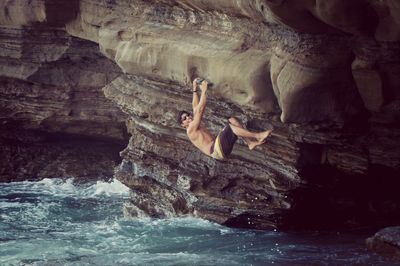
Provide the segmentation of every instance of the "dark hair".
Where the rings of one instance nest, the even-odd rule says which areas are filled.
[[[182,110],[184,111],[180,111],[177,116],[177,122],[180,126],[182,123],[182,115],[185,114],[190,115],[190,113],[186,111]]]

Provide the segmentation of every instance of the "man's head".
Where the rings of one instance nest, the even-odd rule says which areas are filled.
[[[193,121],[193,119],[190,113],[186,111],[180,111],[177,116],[177,121],[182,127],[186,128],[190,125],[188,124]]]

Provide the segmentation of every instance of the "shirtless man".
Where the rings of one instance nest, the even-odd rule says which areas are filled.
[[[177,118],[178,122],[182,127],[186,128],[189,139],[192,143],[195,146],[207,155],[219,160],[223,160],[229,156],[238,137],[243,138],[250,150],[254,149],[257,146],[265,143],[267,137],[271,134],[272,130],[268,130],[258,133],[251,132],[245,129],[238,120],[234,117],[229,118],[229,122],[216,138],[212,136],[208,129],[202,124],[202,118],[206,105],[206,94],[208,87],[208,82],[204,79],[200,85],[201,93],[200,100],[197,91],[198,85],[198,79],[193,80],[193,97],[192,102],[193,112],[193,116],[188,112],[184,111],[180,111]]]

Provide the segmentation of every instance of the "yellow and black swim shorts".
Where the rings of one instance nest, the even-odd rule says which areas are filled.
[[[234,145],[238,138],[237,137],[233,132],[229,124],[225,126],[225,127],[218,135],[216,139],[215,139],[210,151],[212,157],[219,160],[222,160],[228,157],[231,153]]]

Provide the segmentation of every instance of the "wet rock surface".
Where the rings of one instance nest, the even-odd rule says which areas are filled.
[[[367,246],[370,250],[375,252],[381,255],[393,260],[400,261],[400,227],[391,227],[385,228],[379,231],[373,236],[366,240]]]
[[[126,215],[153,217],[193,215],[231,226],[265,229],[280,228],[356,228],[362,226],[382,226],[400,222],[400,199],[395,188],[399,186],[400,151],[399,94],[400,82],[400,41],[397,4],[392,1],[354,1],[348,4],[341,1],[218,1],[204,0],[98,1],[84,0],[68,2],[37,0],[26,3],[19,1],[7,1],[1,4],[0,26],[0,95],[2,152],[5,159],[2,164],[3,180],[21,179],[34,175],[66,175],[79,173],[90,164],[86,176],[108,175],[116,163],[115,176],[132,189],[132,197],[125,207]],[[273,127],[275,132],[264,145],[251,152],[241,140],[236,144],[231,158],[226,161],[215,161],[195,149],[175,120],[177,111],[191,108],[191,80],[198,76],[206,77],[216,85],[210,90],[204,122],[215,135],[221,130],[230,116],[237,116],[250,130],[257,131]],[[36,136],[27,140],[22,137],[27,131]],[[70,167],[76,158],[81,158],[76,169]],[[44,167],[48,158],[55,158],[48,168]],[[41,160],[29,159],[34,154]]]

